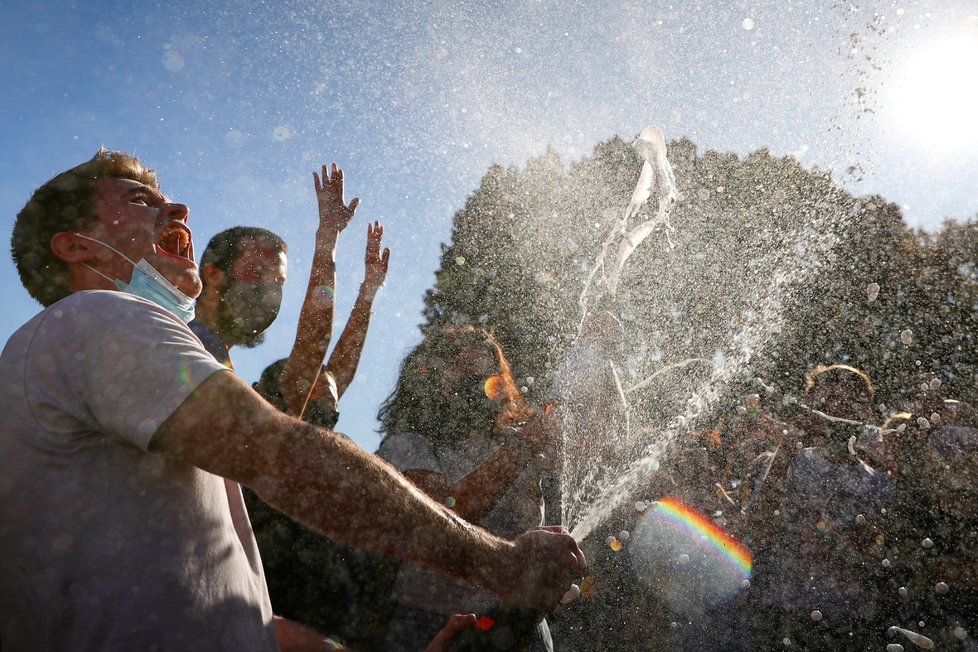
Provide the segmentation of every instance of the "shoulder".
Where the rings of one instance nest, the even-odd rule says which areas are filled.
[[[71,320],[96,323],[103,323],[107,325],[116,324],[124,319],[124,323],[132,323],[128,320],[152,321],[163,316],[167,322],[182,323],[175,317],[155,304],[137,296],[125,292],[108,290],[91,290],[74,293],[46,308],[45,313],[56,318],[67,318]]]
[[[417,433],[409,432],[392,433],[383,439],[378,450],[377,455],[402,471],[410,469],[423,469],[436,470],[441,467],[431,442],[425,437]]]

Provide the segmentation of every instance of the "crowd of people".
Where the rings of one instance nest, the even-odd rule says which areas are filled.
[[[93,159],[57,176],[36,190],[15,222],[11,248],[23,285],[46,308],[11,337],[0,358],[0,575],[0,649],[319,650],[577,649],[566,616],[551,630],[546,617],[575,590],[586,569],[583,551],[557,523],[555,478],[583,472],[614,451],[615,441],[589,432],[629,429],[629,406],[613,363],[624,339],[621,324],[609,311],[593,314],[561,369],[550,404],[528,406],[498,340],[476,324],[432,329],[402,363],[398,384],[380,409],[384,438],[375,457],[334,431],[343,394],[353,381],[368,333],[372,303],[386,278],[390,257],[379,222],[368,225],[363,282],[341,336],[332,344],[338,241],[356,213],[358,200],[345,201],[343,171],[335,165],[312,175],[319,211],[312,268],[292,350],[250,387],[233,372],[232,349],[257,346],[278,314],[289,264],[286,242],[267,229],[238,225],[215,235],[196,264],[188,208],[162,195],[155,173],[127,154],[101,150]],[[767,408],[756,393],[714,427],[680,442],[649,488],[651,499],[675,498],[701,511],[750,549],[753,574],[740,591],[722,601],[681,606],[662,598],[672,589],[665,574],[638,588],[634,570],[598,559],[591,573],[629,597],[631,609],[612,636],[598,612],[621,609],[590,594],[563,612],[594,626],[591,636],[624,650],[663,643],[684,649],[881,649],[903,643],[978,650],[978,488],[978,410],[943,396],[938,373],[914,379],[913,400],[902,413],[876,409],[872,379],[858,369],[838,363],[808,371],[805,396]]]
[[[262,229],[242,228],[217,236],[197,266],[186,206],[162,195],[156,174],[131,155],[102,149],[90,160],[54,177],[36,190],[15,220],[11,250],[24,287],[45,308],[10,337],[0,358],[0,406],[5,414],[0,441],[0,648],[7,650],[334,650],[339,644],[306,624],[273,614],[273,605],[287,599],[268,595],[283,577],[289,594],[301,578],[315,600],[317,576],[302,572],[307,547],[290,544],[295,537],[314,536],[313,557],[331,558],[341,545],[395,558],[478,586],[537,620],[554,608],[586,567],[578,543],[559,528],[532,527],[498,536],[461,518],[456,510],[432,498],[388,464],[332,430],[341,395],[356,369],[373,299],[386,273],[389,251],[380,252],[381,225],[369,227],[364,284],[346,329],[323,368],[331,337],[335,270],[333,262],[339,235],[353,217],[357,203],[344,201],[342,172],[336,165],[313,177],[320,213],[313,268],[293,350],[278,376],[259,385],[277,408],[234,375],[230,352],[234,346],[255,346],[277,314],[287,271],[287,251],[280,238]],[[473,613],[445,615],[425,647],[442,651],[477,621]],[[281,512],[263,521],[256,541],[242,487],[254,493],[247,501],[257,513]],[[329,624],[331,616],[304,602],[294,616]],[[267,584],[263,555],[275,575]]]

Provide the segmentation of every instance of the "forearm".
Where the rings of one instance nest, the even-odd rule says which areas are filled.
[[[431,499],[388,465],[347,440],[317,428],[303,424],[281,440],[274,452],[268,450],[269,473],[249,479],[251,487],[267,502],[316,530],[342,543],[408,559],[437,570],[492,589],[494,579],[498,581],[500,556],[512,545],[466,522],[450,510]]]
[[[339,233],[321,227],[316,236],[316,246],[305,299],[301,309],[294,344],[280,378],[280,386],[289,414],[299,416],[317,379],[331,340],[334,315],[336,276],[335,269],[335,252]]]
[[[519,580],[513,545],[471,525],[424,494],[390,466],[344,438],[289,417],[272,408],[231,372],[217,372],[201,384],[155,433],[152,448],[176,460],[249,486],[266,502],[325,535],[342,543],[404,558],[499,592]]]
[[[352,381],[357,369],[364,345],[371,317],[372,306],[377,289],[362,283],[356,301],[327,365],[327,369],[333,374],[337,385],[337,392],[340,398]]]
[[[497,501],[500,496],[528,465],[529,457],[532,453],[527,445],[521,443],[512,437],[499,447],[491,458],[454,484],[446,487],[446,495],[441,500],[451,495],[455,500],[454,510],[466,520],[474,521],[485,515]]]

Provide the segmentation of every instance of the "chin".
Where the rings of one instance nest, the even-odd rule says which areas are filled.
[[[190,298],[194,299],[198,298],[202,291],[202,282],[198,274],[194,273],[184,273],[177,278],[174,286]]]

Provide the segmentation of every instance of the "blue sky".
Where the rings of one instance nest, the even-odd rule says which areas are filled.
[[[417,338],[423,292],[430,286],[452,218],[491,163],[520,165],[552,144],[568,161],[587,154],[596,143],[616,135],[631,139],[648,124],[660,124],[668,139],[688,136],[701,147],[744,154],[762,147],[832,172],[837,181],[858,194],[878,193],[902,206],[911,225],[933,228],[946,217],[971,218],[978,209],[978,134],[964,106],[973,112],[978,6],[972,2],[811,3],[807,2],[429,2],[217,2],[211,3],[33,2],[0,0],[0,72],[3,157],[0,161],[0,210],[6,235],[31,190],[54,174],[89,158],[100,145],[135,153],[159,172],[165,192],[189,205],[198,253],[213,233],[235,224],[265,225],[290,242],[290,274],[282,312],[262,348],[232,351],[238,372],[249,381],[289,350],[305,285],[316,218],[310,172],[323,163],[338,161],[347,171],[348,195],[363,199],[356,220],[340,239],[337,333],[361,282],[366,222],[381,219],[393,255],[387,285],[379,294],[361,370],[343,401],[339,428],[372,451],[377,443],[375,411],[394,383],[399,361]],[[40,308],[23,290],[8,256],[0,260],[3,340]]]

